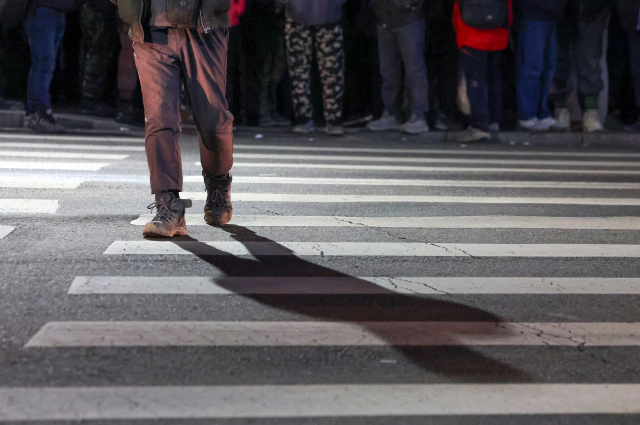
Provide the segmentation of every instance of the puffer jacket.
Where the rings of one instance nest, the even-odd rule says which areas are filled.
[[[169,18],[176,27],[198,28],[202,32],[207,33],[222,28],[228,28],[230,24],[229,12],[230,8],[230,0],[201,0],[199,11],[195,0],[167,0],[167,14]],[[117,6],[120,19],[130,25],[129,36],[135,43],[144,43],[143,21],[150,16],[150,0],[110,0]],[[181,6],[185,1],[189,7]]]
[[[640,0],[617,0],[617,5],[621,23],[625,31],[631,32],[640,30],[639,25],[640,4]]]
[[[469,47],[475,49],[483,51],[495,51],[504,50],[508,47],[510,36],[509,29],[505,28],[484,29],[480,29],[472,27],[463,22],[459,5],[459,0],[454,3],[453,18],[453,22],[457,38],[457,43],[459,48]],[[513,9],[512,0],[509,0],[508,4],[509,10],[509,26],[511,26],[513,19]]]
[[[378,21],[387,29],[394,29],[402,27],[408,24],[421,19],[425,19],[424,0],[371,0]]]
[[[342,9],[346,0],[277,0],[280,4],[284,5],[286,17],[301,24],[314,25],[322,25],[336,23],[342,19]]]

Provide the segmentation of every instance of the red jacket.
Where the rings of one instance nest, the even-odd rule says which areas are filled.
[[[231,7],[229,13],[231,23],[231,27],[238,26],[240,17],[245,11],[246,7],[246,0],[231,0]]]
[[[462,21],[461,12],[459,6],[459,0],[454,3],[453,19],[453,23],[457,36],[457,43],[459,48],[468,47],[484,51],[492,51],[505,50],[509,42],[509,30],[505,28],[499,28],[487,30],[478,29],[468,26]],[[509,24],[511,25],[513,21],[512,0],[509,0],[508,4],[509,10]]]

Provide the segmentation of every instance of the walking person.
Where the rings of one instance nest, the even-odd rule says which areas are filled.
[[[499,133],[500,126],[502,106],[500,63],[503,51],[509,46],[509,28],[513,20],[512,7],[512,1],[497,0],[483,4],[490,9],[484,13],[472,13],[472,9],[464,9],[464,0],[456,0],[453,12],[453,21],[457,36],[457,43],[460,50],[460,61],[466,80],[467,92],[471,109],[470,124],[467,130],[460,139],[461,143],[484,142],[490,141],[492,133]],[[493,19],[490,23],[487,18]]]
[[[380,67],[383,81],[382,94],[384,105],[383,115],[377,120],[369,123],[366,127],[373,131],[380,131],[392,129],[400,130],[410,134],[417,134],[429,131],[425,115],[428,111],[428,80],[425,59],[426,29],[425,12],[423,8],[424,0],[371,0],[379,22],[377,30]],[[398,119],[400,97],[402,93],[402,70],[404,66],[405,82],[411,94],[411,117],[402,125]]]
[[[145,113],[145,145],[150,173],[151,192],[156,196],[152,208],[157,208],[157,214],[144,228],[143,235],[149,237],[168,237],[187,234],[185,222],[185,209],[191,206],[191,200],[182,200],[179,196],[183,183],[179,141],[181,131],[180,104],[182,80],[190,99],[199,139],[201,160],[207,195],[204,211],[208,225],[219,226],[228,223],[232,214],[230,188],[232,179],[229,173],[233,162],[233,117],[228,110],[225,93],[230,0],[202,0],[198,2],[168,2],[164,0],[117,0],[120,18],[130,25],[129,33],[134,44],[135,58],[142,90]]]
[[[31,52],[31,66],[29,71],[25,122],[25,126],[37,132],[48,133],[55,133],[64,132],[65,128],[57,121],[53,115],[51,103],[50,87],[56,65],[56,60],[61,41],[65,31],[65,13],[73,9],[76,4],[76,0],[29,0],[27,4],[27,14],[24,26]]]
[[[345,133],[342,124],[345,72],[344,38],[340,21],[342,17],[342,8],[346,0],[278,0],[285,8],[286,15],[285,36],[288,67],[291,85],[295,123],[294,132],[304,134],[315,131],[315,125],[313,119],[313,107],[311,99],[311,65],[315,51],[321,80],[325,122],[324,133],[338,137]]]
[[[563,16],[568,0],[517,0],[516,7],[520,13],[521,20],[519,33],[517,57],[518,79],[517,83],[519,110],[519,126],[526,130],[537,132],[565,129],[552,116],[548,103],[548,96],[552,79],[557,65],[557,23]]]

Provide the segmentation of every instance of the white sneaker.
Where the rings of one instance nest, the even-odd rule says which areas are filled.
[[[568,108],[557,108],[555,112],[555,116],[556,124],[555,129],[562,131],[569,131],[571,126],[571,114]]]
[[[381,117],[377,120],[372,121],[367,124],[367,129],[373,131],[400,130],[401,124],[394,115],[390,114],[389,112],[385,111]]]
[[[326,126],[320,129],[319,130],[324,133],[331,136],[343,136],[345,133],[343,126],[336,126],[329,124],[326,125]]]
[[[595,132],[603,131],[604,128],[599,116],[599,111],[596,109],[588,109],[583,116],[583,130],[588,133]]]
[[[526,120],[519,120],[518,123],[519,127],[525,130],[533,132],[545,132],[550,130],[550,124],[544,120],[540,120],[536,117]]]
[[[308,134],[312,132],[315,132],[315,128],[313,120],[309,120],[307,123],[294,126],[292,131],[295,133],[302,134]]]
[[[429,131],[429,127],[425,119],[420,117],[414,113],[408,121],[401,125],[401,131],[408,134],[416,134],[425,133]]]
[[[555,131],[559,131],[564,130],[564,127],[559,124],[557,120],[552,117],[549,117],[538,121],[542,124],[550,129],[549,130]]]
[[[459,141],[461,143],[469,143],[489,141],[491,138],[491,134],[472,127],[470,127],[460,136]]]

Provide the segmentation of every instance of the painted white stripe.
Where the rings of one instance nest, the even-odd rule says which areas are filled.
[[[235,386],[192,386],[100,387],[0,388],[0,418],[7,421],[100,420],[168,419],[301,418],[339,417],[499,415],[640,414],[640,385],[636,384],[404,384],[376,385],[340,384],[336,385]]]
[[[130,155],[108,154],[82,153],[62,152],[52,152],[30,151],[32,152],[24,151],[6,151],[0,150],[0,156],[13,157],[51,158],[58,158],[81,159],[91,159],[114,160],[121,160],[125,159]]]
[[[411,196],[357,195],[299,194],[246,193],[234,193],[232,197],[234,202],[283,202],[306,203],[461,203],[484,204],[554,204],[577,205],[640,206],[640,198],[564,198],[542,197],[492,197],[470,196]],[[206,201],[206,192],[182,192],[181,197],[198,201]]]
[[[0,180],[0,188],[12,188],[35,189],[77,189],[84,181],[46,181],[24,180]]]
[[[0,213],[9,214],[55,214],[59,205],[57,200],[29,199],[0,199]]]
[[[468,173],[530,173],[563,174],[598,175],[640,175],[640,170],[608,170],[586,169],[563,169],[531,168],[493,168],[471,167],[439,167],[378,165],[339,164],[279,163],[243,163],[237,162],[233,164],[235,168],[243,167],[248,168],[284,168],[307,169],[330,169],[345,170],[390,171],[443,172]]]
[[[109,165],[108,163],[92,163],[48,162],[28,162],[6,161],[0,161],[0,169],[35,169],[58,170],[66,170],[89,171],[97,171]]]
[[[541,188],[564,189],[601,189],[640,190],[640,183],[587,182],[536,181],[464,180],[436,180],[402,179],[360,179],[338,178],[312,178],[290,177],[233,176],[233,184],[291,184],[314,185],[330,185],[379,186],[406,186],[429,187],[471,187],[494,188]],[[203,183],[203,176],[186,176],[183,181],[193,183]]]
[[[640,346],[640,323],[505,323],[483,322],[353,322],[349,323],[325,322],[201,322],[110,321],[106,322],[50,322],[44,325],[24,347],[83,347],[126,346],[540,346]]]
[[[434,217],[350,217],[328,216],[251,216],[237,215],[232,218],[232,225],[251,227],[363,227],[445,229],[468,228],[485,229],[564,229],[587,230],[640,230],[640,217],[551,217],[543,216],[539,217],[525,216],[456,216]],[[186,214],[186,221],[188,226],[207,226],[202,214]],[[153,214],[145,214],[130,223],[139,226],[147,224],[153,218]]]
[[[500,158],[496,159],[474,158],[449,158],[435,157],[421,158],[417,157],[369,156],[322,155],[273,154],[235,153],[234,157],[240,159],[286,160],[307,161],[379,162],[386,163],[411,163],[434,164],[446,164],[450,163],[465,164],[521,165],[554,166],[587,166],[610,167],[640,167],[640,162],[618,161],[580,161],[558,160],[533,160],[511,159]]]
[[[97,145],[75,144],[40,143],[22,142],[0,142],[0,148],[9,148],[48,149],[73,150],[96,150],[103,151],[101,150],[112,151],[143,151],[145,150],[144,146],[121,146],[123,145],[115,146]]]
[[[212,242],[185,241],[179,242],[143,240],[145,241],[114,241],[103,254],[110,255],[208,255],[261,256],[382,256],[431,257],[530,257],[553,258],[640,258],[640,245],[592,244],[462,244],[440,243],[384,243],[362,242]]]
[[[131,143],[133,142],[144,143],[144,137],[135,138],[125,137],[91,136],[52,135],[21,134],[0,134],[0,139],[19,140],[42,140],[46,141],[50,140],[55,141],[75,141],[98,142],[118,142]]]
[[[640,158],[640,153],[585,152],[569,152],[565,151],[561,152],[550,151],[492,150],[443,149],[401,149],[391,148],[349,147],[307,146],[260,145],[234,144],[234,150],[281,151],[320,152],[370,153],[393,154],[444,155],[494,156],[516,156],[565,157],[608,158]]]
[[[216,278],[187,276],[181,277],[80,276],[75,278],[68,292],[72,294],[205,294],[213,295],[224,294],[386,294],[390,293],[413,294],[640,294],[640,278],[590,278],[516,277],[220,277]]]
[[[6,237],[8,235],[14,230],[15,230],[15,227],[9,226],[0,226],[0,239],[2,239]]]

